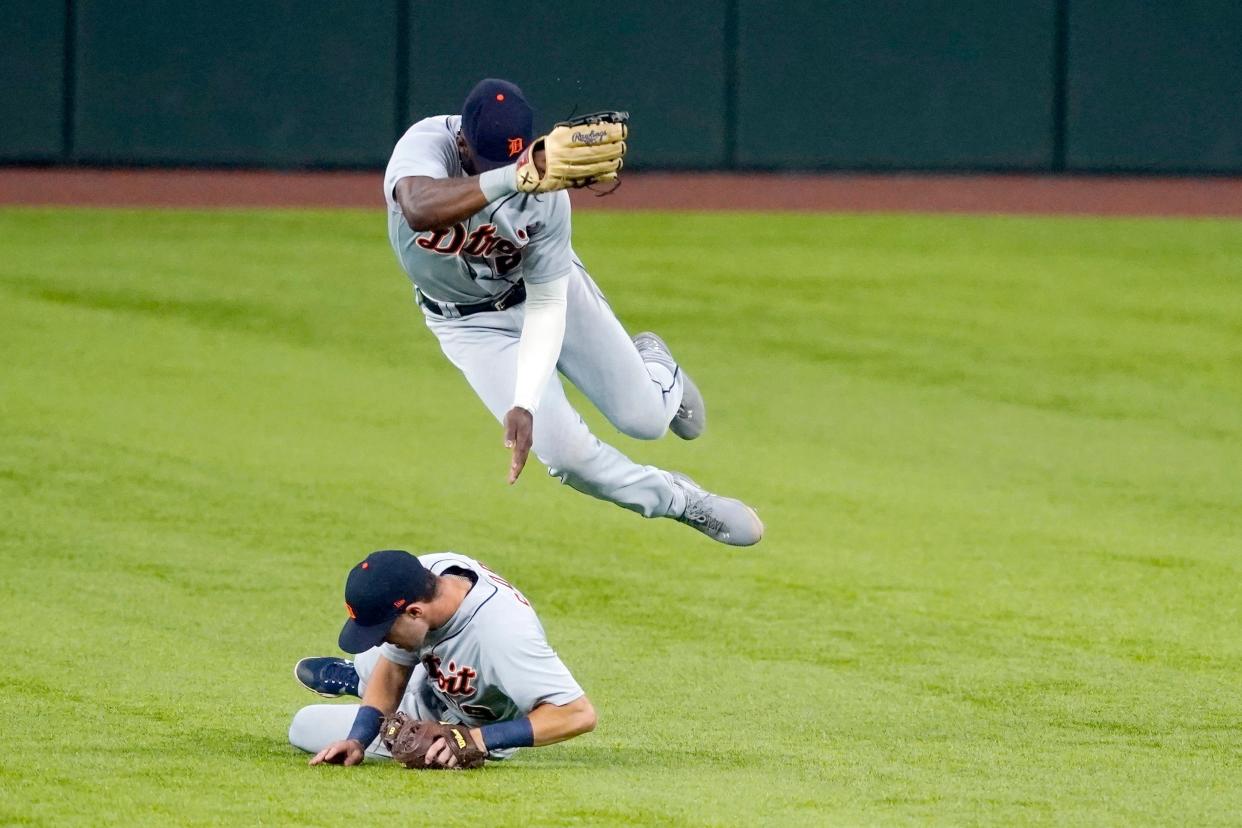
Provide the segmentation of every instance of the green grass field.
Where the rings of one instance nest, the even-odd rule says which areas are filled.
[[[625,451],[757,504],[769,534],[755,550],[726,549],[671,521],[648,521],[563,488],[533,464],[517,487],[507,488],[500,431],[420,322],[375,212],[6,210],[0,212],[0,528],[5,758],[0,763],[0,824],[381,825],[420,819],[439,825],[1238,824],[1242,791],[1242,222],[1214,221],[586,213],[576,219],[576,246],[629,329],[660,331],[708,397],[712,424],[702,441],[641,443],[618,435],[590,408],[587,420]],[[291,714],[314,700],[289,675],[300,655],[334,653],[345,570],[369,550],[393,546],[423,551],[451,548],[482,558],[524,590],[601,715],[596,733],[469,774],[416,774],[388,764],[310,769],[284,738]]]

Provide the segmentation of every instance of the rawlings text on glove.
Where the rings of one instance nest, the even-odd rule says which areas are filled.
[[[615,181],[622,167],[628,133],[628,112],[607,111],[582,116],[556,124],[552,131],[532,143],[518,159],[516,175],[518,190],[529,193],[540,193]],[[540,174],[535,161],[535,153],[540,150],[544,152],[544,172]]]

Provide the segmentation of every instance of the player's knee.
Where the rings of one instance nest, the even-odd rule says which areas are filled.
[[[290,744],[299,749],[311,753],[316,753],[327,745],[317,743],[323,739],[321,734],[322,728],[318,726],[319,717],[317,711],[323,705],[312,705],[300,709],[294,716],[289,727],[288,737]]]
[[[664,435],[668,426],[668,421],[662,408],[653,409],[636,409],[624,412],[612,422],[621,432],[635,439],[650,440],[658,439]]]
[[[557,477],[567,474],[577,476],[588,471],[597,452],[596,441],[592,439],[588,441],[563,442],[545,446],[535,445],[535,452],[540,461],[547,466],[551,475]]]

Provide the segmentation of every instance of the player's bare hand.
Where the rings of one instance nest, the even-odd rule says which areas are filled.
[[[460,764],[457,757],[451,749],[446,737],[439,737],[427,752],[425,759],[429,768],[446,768],[450,769],[457,768]],[[471,728],[467,733],[476,748],[482,751],[487,751],[478,728]]]
[[[322,750],[311,759],[309,764],[313,766],[320,764],[341,764],[347,766],[358,765],[364,761],[365,753],[365,747],[357,740],[340,740],[331,744]]]
[[[457,758],[449,747],[446,739],[442,737],[436,740],[428,751],[426,757],[426,763],[429,768],[454,768],[458,765]]]
[[[511,449],[512,453],[508,479],[509,484],[515,483],[523,470],[533,442],[533,416],[530,411],[520,407],[514,407],[507,412],[504,419],[505,437],[505,447]]]
[[[533,160],[540,176],[544,175],[546,172],[546,152],[542,149],[536,149],[533,154]]]

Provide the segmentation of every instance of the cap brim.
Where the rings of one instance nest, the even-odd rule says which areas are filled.
[[[342,651],[352,654],[358,654],[366,651],[381,644],[395,621],[395,617],[378,624],[367,626],[362,625],[351,619],[347,620],[343,626],[338,639],[338,645]]]

